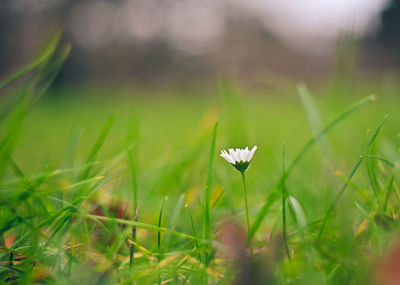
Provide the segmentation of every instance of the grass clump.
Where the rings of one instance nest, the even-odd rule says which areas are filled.
[[[237,90],[224,81],[219,84],[223,106],[214,98],[189,99],[178,98],[166,109],[167,99],[156,102],[138,97],[131,99],[115,97],[111,108],[110,101],[93,105],[92,99],[50,98],[37,99],[47,90],[66,57],[69,47],[60,45],[58,35],[52,38],[36,60],[0,83],[6,103],[0,114],[0,250],[0,279],[2,283],[17,284],[41,283],[48,284],[250,284],[362,284],[378,282],[387,268],[384,257],[390,243],[397,238],[399,193],[397,131],[396,98],[385,94],[387,101],[375,102],[375,96],[364,97],[342,111],[330,107],[330,102],[349,104],[347,96],[315,100],[305,85],[298,85],[299,99],[295,90],[285,98],[248,97],[241,103]],[[244,146],[258,144],[259,149],[243,181],[217,157],[217,152],[231,145]],[[76,129],[76,114],[86,114],[86,118],[78,118],[87,129],[84,133]],[[242,160],[238,169],[243,174],[251,162]],[[380,121],[378,127],[365,138],[365,130]],[[247,201],[243,211],[243,185]],[[128,128],[138,117],[134,130]],[[384,113],[390,113],[391,119],[382,118]],[[300,101],[305,106],[306,116],[300,106]],[[49,153],[55,153],[50,159],[44,156]],[[132,117],[132,108],[139,113]],[[320,149],[313,149],[321,141]],[[111,114],[107,120],[103,114]]]

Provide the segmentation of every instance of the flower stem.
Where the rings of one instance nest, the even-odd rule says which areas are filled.
[[[247,197],[246,185],[245,174],[243,170],[241,173],[243,184],[244,201],[245,203],[246,218],[248,234],[250,233],[250,224],[249,213]]]
[[[289,262],[291,260],[290,253],[287,240],[287,236],[286,219],[286,197],[285,184],[284,179],[281,183],[282,204],[282,217],[283,233],[283,237],[285,248],[286,254],[288,258]],[[282,151],[282,175],[286,174],[285,173],[285,159],[286,145],[284,141]]]

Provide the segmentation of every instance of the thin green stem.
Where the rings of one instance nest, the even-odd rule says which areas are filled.
[[[211,231],[210,216],[210,202],[211,196],[212,174],[213,166],[215,149],[217,132],[218,126],[218,121],[216,121],[213,132],[211,142],[209,157],[208,170],[207,179],[204,196],[203,229],[203,239],[210,240]],[[203,284],[208,284],[208,279],[207,270],[204,270],[205,274],[203,276]],[[204,261],[209,260],[207,252],[204,255]],[[205,265],[208,266],[207,262]]]
[[[286,197],[285,184],[283,180],[281,184],[282,202],[282,217],[283,233],[283,237],[286,253],[289,260],[291,259],[287,240],[286,218]],[[282,176],[285,172],[285,156],[286,146],[284,142],[282,152]]]
[[[216,121],[213,132],[210,149],[209,157],[208,170],[207,179],[204,198],[204,210],[203,233],[203,239],[207,239],[206,240],[210,239],[211,226],[210,223],[210,207],[211,191],[212,177],[212,173],[214,158],[217,131],[218,127],[218,121]]]
[[[245,204],[246,218],[248,234],[250,231],[250,221],[249,214],[248,203],[247,196],[246,185],[245,174],[243,170],[241,173],[243,183],[243,187],[244,199]]]
[[[158,248],[157,246],[158,252],[158,257],[157,255],[158,263],[162,262],[161,261],[161,256],[162,258],[161,249],[161,232],[162,231],[158,230],[157,237],[157,242]],[[163,210],[165,205],[165,203],[168,199],[166,196],[162,204],[159,215],[158,225],[159,229],[161,226]],[[161,274],[159,270],[158,275],[158,284],[161,284]]]

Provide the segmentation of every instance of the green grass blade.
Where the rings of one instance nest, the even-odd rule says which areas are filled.
[[[281,198],[282,204],[282,219],[283,233],[283,237],[285,248],[286,254],[289,261],[291,260],[290,253],[288,245],[287,237],[286,212],[286,194],[284,181],[281,185],[281,192],[282,200]],[[287,144],[283,143],[282,152],[282,176],[285,172],[285,161],[286,145]]]
[[[61,38],[61,32],[57,33],[52,37],[51,37],[49,42],[45,47],[41,54],[35,59],[33,61],[26,65],[16,72],[0,82],[0,89],[4,88],[6,86],[14,81],[20,77],[31,71],[42,64],[42,63],[46,63],[49,60],[56,50]]]
[[[159,263],[161,259],[161,230],[158,230],[157,235],[157,240],[158,258]],[[161,228],[162,218],[163,211],[165,204],[165,203],[168,199],[167,196],[163,201],[159,214],[158,224],[158,228]]]
[[[293,196],[289,196],[287,200],[289,207],[289,208],[296,223],[299,228],[303,228],[306,227],[307,223],[307,219],[303,209],[298,201]]]
[[[137,201],[137,182],[136,169],[134,161],[132,155],[132,153],[125,140],[124,145],[124,147],[126,151],[126,154],[128,159],[131,177],[132,183],[132,191],[133,209],[133,213],[135,212],[138,206]]]
[[[365,155],[366,158],[369,158],[378,160],[383,162],[392,168],[395,168],[396,166],[396,164],[387,159],[374,155]]]
[[[395,179],[395,171],[393,171],[388,180],[388,181],[385,186],[383,190],[384,190],[383,192],[385,196],[382,208],[384,213],[386,210],[390,195],[392,191],[394,179]]]
[[[369,179],[374,192],[375,197],[379,197],[378,196],[380,192],[380,188],[377,177],[376,170],[376,166],[377,160],[371,159],[367,159],[366,161],[366,165],[368,176]],[[371,146],[369,150],[369,155],[370,155],[374,156],[376,152],[376,143],[374,142]]]
[[[366,104],[375,100],[375,96],[371,95],[360,100],[346,109],[341,113],[334,119],[329,123],[316,135],[307,142],[293,160],[289,166],[285,174],[282,179],[286,180],[289,175],[308,151],[322,138],[330,131],[339,123],[346,118],[351,114]]]
[[[158,263],[160,264],[161,260],[161,254],[162,256],[161,247],[161,230],[158,230],[157,235],[157,251],[158,255],[157,256]],[[158,225],[159,228],[161,228],[162,218],[163,211],[165,204],[165,202],[169,199],[166,197],[163,201],[159,214]],[[161,284],[161,274],[162,273],[158,272],[158,284]]]
[[[212,177],[213,165],[215,150],[216,140],[218,125],[218,120],[215,124],[212,136],[209,158],[208,170],[207,179],[205,190],[204,203],[204,208],[203,231],[203,239],[208,240],[210,237],[211,228],[210,221],[210,203],[211,191]]]
[[[221,192],[217,197],[214,202],[211,206],[212,209],[218,206],[222,199],[223,199],[225,193],[225,189],[224,191],[221,191]]]
[[[179,216],[184,204],[184,200],[185,196],[184,194],[181,194],[176,204],[175,204],[173,212],[172,212],[170,220],[168,226],[171,230],[175,230],[177,224],[179,220]],[[167,234],[164,238],[165,250],[168,251],[171,244],[170,245],[171,238],[171,234]]]
[[[271,192],[269,193],[263,206],[257,215],[249,233],[249,241],[252,238],[258,229],[273,203],[275,203],[279,197],[279,188],[282,182],[286,180],[293,170],[309,150],[325,135],[330,131],[337,125],[351,114],[366,104],[375,100],[375,96],[371,95],[360,100],[346,109],[342,112],[322,129],[318,134],[309,140],[295,157],[278,182]]]
[[[106,122],[94,145],[93,146],[91,151],[87,159],[87,162],[89,165],[84,171],[81,176],[81,179],[86,179],[88,176],[92,168],[92,164],[91,164],[95,159],[107,136],[111,128],[111,127],[117,116],[117,113],[113,113]]]
[[[0,264],[0,269],[1,269],[12,272],[13,273],[21,276],[22,274],[23,276],[24,272],[15,268],[7,266]]]
[[[320,131],[322,130],[323,126],[322,120],[317,107],[311,94],[307,87],[304,83],[297,83],[297,90],[305,110],[308,118],[309,124],[312,130],[313,136],[317,136]],[[323,148],[319,150],[326,155],[332,153],[331,148],[326,138],[321,138],[320,144]]]
[[[197,237],[195,226],[192,214],[189,206],[188,205],[187,203],[185,206],[187,209],[190,220],[192,231],[193,236],[196,237]],[[196,240],[194,240],[194,243],[197,250],[199,247],[198,241]]]
[[[365,156],[365,154],[369,149],[376,139],[383,125],[388,117],[387,115],[386,115],[378,126],[376,130],[371,138],[366,145],[364,150],[354,166],[348,176],[348,180],[351,180],[360,165],[363,160]],[[329,208],[326,214],[319,232],[317,241],[320,241],[327,222],[329,218],[331,213],[334,209],[340,198],[346,189],[349,183],[345,182],[336,196]]]

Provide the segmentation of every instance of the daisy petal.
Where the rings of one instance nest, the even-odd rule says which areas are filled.
[[[249,161],[248,156],[249,158],[249,153],[250,153],[248,149],[248,147],[246,147],[243,151],[243,160],[244,162],[248,162]]]
[[[238,154],[239,158],[239,161],[243,161],[243,153],[244,155],[243,150],[238,150],[239,156]]]
[[[236,148],[231,148],[227,150],[229,151],[223,150],[221,151],[220,156],[235,167],[238,171],[244,172],[247,168],[254,155],[255,151],[257,150],[257,146],[254,146],[250,151],[248,147],[242,148],[244,149]]]
[[[235,154],[234,156],[235,152],[232,148],[230,149],[229,150],[229,155],[234,162],[235,160]]]
[[[236,149],[236,152],[237,162],[240,162],[241,160],[241,153],[240,149]]]
[[[234,162],[231,157],[227,154],[225,153],[221,153],[220,157],[221,156],[222,157],[227,161],[232,164],[234,164]]]
[[[257,146],[254,146],[250,152],[248,157],[248,161],[250,161],[253,157],[256,150],[257,150]]]

